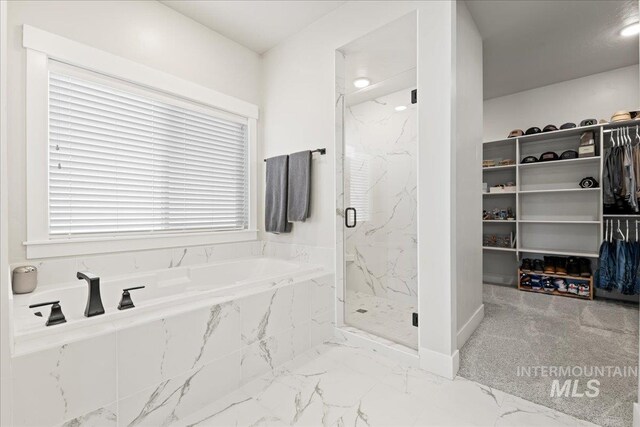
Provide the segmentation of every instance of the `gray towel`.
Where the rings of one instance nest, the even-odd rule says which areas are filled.
[[[265,231],[275,233],[286,233],[291,231],[291,224],[287,222],[287,195],[288,173],[288,155],[273,157],[266,160],[266,178],[265,201]]]
[[[309,217],[310,211],[311,168],[312,158],[311,151],[307,150],[289,155],[289,173],[288,198],[287,217],[289,221],[304,221]]]

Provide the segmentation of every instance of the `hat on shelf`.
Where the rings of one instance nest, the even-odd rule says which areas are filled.
[[[561,125],[560,129],[564,130],[567,129],[575,128],[576,126],[576,124],[571,122],[568,122]]]
[[[530,135],[537,134],[543,132],[537,127],[532,127],[526,130],[525,135]]]
[[[617,111],[611,118],[611,122],[617,122],[622,121],[631,120],[631,116],[629,112],[627,111]]]
[[[555,125],[549,124],[543,128],[543,132],[547,132],[554,131],[558,130],[558,129]]]
[[[608,121],[604,119],[600,119],[599,122],[599,124],[605,124],[609,123]]]
[[[521,136],[523,136],[524,133],[523,132],[521,129],[514,129],[509,133],[508,138],[516,137]]]
[[[578,158],[578,152],[574,150],[566,150],[568,151],[564,151],[560,156],[561,159],[564,160],[569,159],[573,159]]]
[[[558,160],[559,158],[558,154],[554,152],[550,151],[542,154],[539,159],[540,162]]]
[[[586,177],[581,180],[579,184],[581,188],[595,188],[599,186],[598,182],[592,177]]]
[[[598,124],[598,121],[595,119],[585,119],[580,122],[580,126],[590,126]]]
[[[640,110],[637,110],[633,111],[629,111],[632,120],[633,119],[640,119]]]
[[[529,163],[533,163],[538,161],[538,159],[534,156],[528,156],[524,158],[523,158],[521,162],[522,163],[524,164]]]

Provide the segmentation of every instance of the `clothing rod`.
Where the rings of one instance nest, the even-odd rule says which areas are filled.
[[[635,129],[636,126],[640,125],[640,123],[639,123],[635,125],[627,125],[621,126],[617,128],[613,128],[604,130],[603,133],[610,133],[615,132],[619,129],[624,129],[622,128],[631,129]]]
[[[315,153],[316,152],[320,153],[320,155],[325,155],[326,153],[326,148],[317,148],[319,149],[312,150],[311,153]],[[265,163],[267,159],[264,159],[264,161]]]

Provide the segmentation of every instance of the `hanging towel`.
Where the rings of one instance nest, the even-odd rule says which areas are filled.
[[[265,201],[265,231],[275,233],[287,233],[291,231],[291,224],[287,222],[287,199],[288,177],[288,162],[289,158],[286,154],[281,156],[273,157],[266,160],[266,178]]]
[[[287,217],[289,221],[305,221],[309,216],[311,181],[311,173],[312,155],[310,150],[294,153],[289,156],[289,173]]]

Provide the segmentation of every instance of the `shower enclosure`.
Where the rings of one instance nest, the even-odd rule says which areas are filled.
[[[412,100],[416,87],[416,16],[410,14],[344,46],[337,54],[338,91],[337,120],[342,153],[338,177],[338,210],[342,217],[338,234],[344,303],[343,324],[404,346],[417,349],[417,327],[413,325],[417,317],[417,172],[417,104]],[[353,82],[359,79],[358,86],[363,86],[362,78],[370,81],[366,87],[356,87]]]

